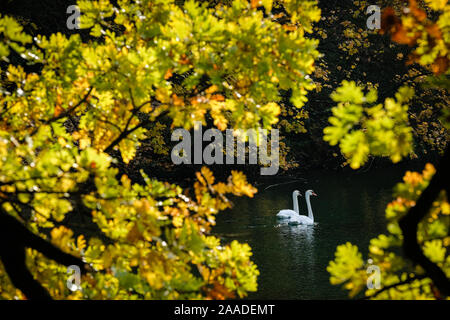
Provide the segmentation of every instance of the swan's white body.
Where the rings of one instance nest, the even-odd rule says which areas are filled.
[[[293,199],[293,206],[294,210],[286,209],[279,211],[278,215],[277,213],[277,218],[284,219],[290,219],[296,216],[300,216],[299,215],[298,198],[296,198],[300,195],[301,196],[300,192],[296,190],[295,190],[292,195]]]
[[[297,195],[301,195],[298,191],[294,191],[293,194],[294,210],[282,210],[277,214],[277,218],[285,219],[289,219],[288,223],[296,225],[300,224],[309,225],[314,225],[314,219],[310,201],[310,196],[312,195],[316,196],[313,190],[309,190],[305,193],[305,197],[307,205],[308,212],[308,216],[301,215],[299,214],[298,205]]]

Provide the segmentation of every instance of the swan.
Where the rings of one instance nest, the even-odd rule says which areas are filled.
[[[297,214],[297,215],[291,217],[288,223],[297,225],[300,224],[309,225],[313,225],[314,223],[314,219],[310,201],[310,196],[317,196],[317,194],[312,190],[307,190],[305,194],[305,198],[307,206],[308,212],[308,216],[301,215]]]
[[[296,197],[301,196],[301,193],[297,190],[295,190],[292,195],[293,199],[293,204],[294,210],[287,209],[281,210],[280,210],[276,216],[280,219],[291,219],[292,217],[299,216],[298,198]]]

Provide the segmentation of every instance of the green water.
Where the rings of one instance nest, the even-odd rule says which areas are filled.
[[[347,295],[345,291],[329,283],[329,275],[326,269],[329,261],[333,259],[336,246],[348,241],[359,246],[365,256],[370,239],[386,231],[384,212],[386,206],[391,200],[391,192],[394,185],[402,179],[405,167],[395,167],[387,169],[379,169],[364,173],[351,172],[343,173],[312,171],[301,177],[307,182],[297,182],[274,186],[264,190],[269,184],[259,186],[259,193],[253,198],[236,198],[234,208],[218,216],[214,233],[227,242],[234,239],[249,243],[253,251],[253,260],[258,266],[260,273],[258,284],[258,292],[250,294],[249,299],[346,299]],[[293,209],[292,192],[296,188],[303,194],[308,189],[313,189],[319,197],[310,197],[316,224],[312,226],[298,226],[280,225],[275,216],[280,209]],[[307,211],[304,197],[299,197],[300,213],[304,215]]]

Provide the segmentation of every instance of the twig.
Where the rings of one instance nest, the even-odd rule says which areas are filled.
[[[262,190],[266,190],[272,187],[282,185],[288,184],[300,181],[303,181],[301,180],[293,180],[295,181],[291,181],[277,184],[270,185],[264,189]]]
[[[384,287],[372,295],[361,298],[363,300],[371,299],[377,296],[383,292],[390,289],[395,288],[398,286],[410,283],[416,280],[420,280],[426,278],[426,276],[424,275],[418,275],[409,278],[403,281],[387,286]]]

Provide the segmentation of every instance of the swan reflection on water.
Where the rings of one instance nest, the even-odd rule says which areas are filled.
[[[317,270],[316,261],[316,250],[315,231],[318,226],[316,222],[314,225],[290,225],[286,222],[281,221],[276,227],[279,240],[278,242],[282,247],[278,249],[284,253],[279,257],[284,265],[284,271],[295,275],[296,281],[302,286],[306,287],[302,289],[306,290],[307,287],[314,288],[316,275],[313,270]]]
[[[275,227],[279,229],[279,234],[290,238],[289,241],[304,241],[312,246],[314,238],[314,233],[315,229],[318,224],[317,222],[312,225],[307,225],[301,224],[297,225],[293,225],[286,221],[281,220]]]

